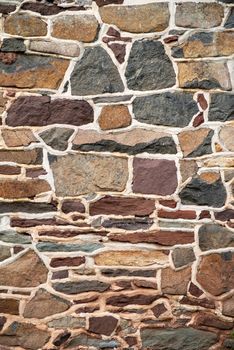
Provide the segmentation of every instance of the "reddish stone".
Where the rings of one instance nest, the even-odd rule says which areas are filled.
[[[24,250],[24,248],[20,246],[15,246],[13,249],[14,254],[16,254]]]
[[[13,166],[7,165],[0,165],[0,174],[9,175],[17,175],[21,173],[21,169],[22,168]]]
[[[195,127],[197,127],[203,123],[204,123],[204,117],[202,112],[201,112],[194,118],[193,125]]]
[[[117,43],[111,43],[113,44],[108,44],[108,46],[113,52],[117,60],[120,64],[124,62],[125,57],[126,53],[126,45]]]
[[[203,293],[203,291],[198,288],[194,283],[190,282],[189,289],[189,293],[194,296],[196,297],[200,297]]]
[[[211,300],[206,299],[208,298],[197,299],[199,298],[192,298],[185,296],[180,300],[181,305],[182,304],[186,304],[190,305],[203,307],[205,308],[214,309],[215,307],[215,303]]]
[[[16,5],[4,4],[0,4],[0,13],[4,14],[8,14],[15,11],[16,7]]]
[[[160,200],[159,203],[160,205],[171,208],[176,208],[177,204],[178,203],[173,200]]]
[[[166,211],[162,209],[158,211],[158,217],[163,218],[178,219],[182,218],[183,219],[196,219],[196,212],[191,210],[191,211],[180,210],[176,211]]]
[[[15,217],[11,218],[11,226],[14,227],[23,227],[23,228],[39,226],[44,225],[54,225],[56,224],[56,220],[54,219],[28,219],[14,218]]]
[[[173,42],[178,41],[179,36],[177,35],[173,35],[168,37],[164,39],[163,38],[164,43],[168,44],[169,43]]]
[[[164,304],[165,303],[161,303],[156,305],[151,309],[153,312],[155,317],[157,318],[161,315],[167,311],[167,309]]]
[[[187,290],[188,284],[191,278],[191,268],[189,267],[176,271],[175,271],[169,267],[168,268],[162,269],[161,276],[161,288],[164,294],[173,294],[177,295],[182,294],[182,295],[187,293]]]
[[[202,210],[199,216],[199,220],[202,219],[207,218],[211,218],[211,215],[209,211],[205,210],[203,212]]]
[[[118,321],[115,317],[111,316],[104,316],[102,317],[93,317],[89,318],[89,331],[98,334],[102,334],[108,336],[112,334],[116,328],[118,323]]]
[[[85,208],[83,204],[78,200],[64,200],[62,204],[61,210],[66,214],[70,213],[71,212],[78,212],[83,213],[85,212]]]
[[[120,294],[107,298],[106,303],[108,305],[110,305],[120,307],[124,307],[130,305],[128,304],[144,305],[148,305],[159,298],[159,296],[157,295],[142,295],[144,294],[130,295]]]
[[[41,168],[37,169],[29,168],[30,169],[26,169],[26,177],[35,178],[36,178],[42,175],[46,175],[47,173],[45,169]]]
[[[169,195],[174,193],[177,187],[177,169],[174,161],[167,160],[161,159],[149,159],[135,158],[133,162],[133,192],[146,194],[165,195]]]
[[[199,104],[203,110],[206,110],[208,106],[208,104],[203,94],[198,94],[197,99],[197,100]]]
[[[106,35],[117,38],[120,38],[120,32],[115,29],[116,28],[110,27],[107,32]]]
[[[144,280],[134,280],[133,282],[136,287],[143,288],[158,289],[157,283],[155,282],[148,281]]]
[[[229,330],[233,328],[234,322],[230,322],[222,319],[211,313],[205,312],[201,312],[196,315],[194,321],[194,325],[199,326],[197,327],[204,326],[209,327],[213,327],[217,329],[225,330]]]
[[[69,238],[77,236],[80,232],[73,230],[60,230],[52,229],[54,230],[42,231],[38,232],[39,236],[47,236],[52,237],[65,238]]]
[[[51,259],[50,266],[53,267],[70,266],[78,266],[85,263],[85,257],[67,257],[65,258],[55,258]]]
[[[77,314],[84,313],[92,313],[98,310],[99,310],[99,306],[95,306],[97,305],[93,306],[84,306],[80,308],[79,307],[76,311]]]
[[[99,7],[104,6],[110,4],[121,4],[125,1],[123,0],[94,0],[97,4]]]
[[[137,344],[137,338],[132,336],[128,336],[125,338],[124,339],[127,343],[129,346],[133,346]]]
[[[28,2],[22,4],[21,9],[26,10],[27,10],[39,13],[44,16],[48,16],[57,14],[64,11],[70,11],[85,10],[85,8],[81,6],[61,7],[54,4]]]
[[[3,64],[10,65],[14,63],[17,59],[17,54],[12,52],[6,52],[8,53],[2,52],[0,52],[0,60]]]
[[[215,212],[215,219],[219,220],[220,221],[226,221],[233,220],[234,218],[234,210],[232,209],[227,209],[220,212]]]
[[[68,274],[69,275],[67,270],[62,270],[64,271],[57,271],[52,274],[52,280],[57,279],[61,279],[68,278]]]

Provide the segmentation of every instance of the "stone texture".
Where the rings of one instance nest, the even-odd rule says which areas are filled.
[[[107,305],[110,305],[118,307],[124,307],[132,304],[135,305],[148,305],[152,303],[154,301],[158,299],[158,295],[152,294],[154,295],[146,294],[148,295],[140,294],[131,295],[121,294],[120,293],[117,295],[115,295],[108,298],[107,299],[106,301]]]
[[[29,46],[30,50],[38,52],[50,53],[67,56],[75,57],[79,57],[80,53],[80,48],[78,44],[69,42],[70,43],[64,42],[62,44],[55,41],[49,40],[39,40],[33,39],[35,40],[31,40]]]
[[[133,113],[135,114],[135,118],[140,122],[148,124],[181,127],[187,126],[193,117],[198,111],[197,105],[193,99],[193,95],[189,93],[175,92],[168,92],[164,93],[141,97],[136,97],[133,102]]]
[[[103,292],[108,289],[109,289],[110,284],[95,280],[83,280],[85,281],[74,282],[76,281],[71,281],[64,283],[54,283],[53,288],[57,291],[66,294],[72,295],[74,294],[90,292],[90,291]]]
[[[152,218],[144,217],[143,218],[139,218],[119,219],[112,218],[104,221],[102,224],[103,227],[108,228],[116,228],[124,230],[146,230],[150,228],[153,224],[153,222],[154,222]]]
[[[111,43],[113,44],[108,44],[108,46],[113,52],[115,56],[115,57],[120,64],[121,64],[125,61],[126,49],[126,45],[117,43]]]
[[[191,278],[191,268],[189,267],[185,268],[181,270],[175,271],[169,267],[161,270],[161,288],[164,294],[181,294],[183,295],[187,293],[188,284]]]
[[[130,125],[131,123],[131,116],[129,112],[128,107],[125,105],[119,104],[121,105],[114,105],[104,106],[98,119],[98,122],[101,129],[104,130],[116,129],[126,127]]]
[[[217,93],[213,93],[212,95],[211,93],[211,98],[208,117],[210,121],[220,121],[224,122],[226,121],[233,120],[234,118],[234,101],[233,94]]]
[[[45,242],[41,242],[37,244],[37,249],[41,252],[75,252],[80,251],[88,253],[92,253],[92,252],[101,248],[103,248],[103,244],[99,243],[91,242],[84,243],[86,242],[81,242],[76,244],[68,243],[57,243]]]
[[[58,328],[76,328],[85,327],[85,319],[76,317],[69,316],[65,316],[58,319],[55,319],[47,323],[49,327]]]
[[[25,181],[14,180],[10,180],[6,179],[4,180],[0,180],[0,197],[5,198],[12,199],[29,198],[33,198],[39,194],[45,192],[50,191],[51,189],[49,185],[45,180],[37,179],[33,179]]]
[[[224,25],[225,28],[229,29],[234,28],[234,9],[232,8],[230,8],[230,11],[228,16]]]
[[[1,132],[3,139],[7,147],[14,147],[27,146],[31,144],[32,143],[37,142],[37,140],[32,131],[32,130],[24,128],[25,129],[8,129],[4,128]]]
[[[93,95],[105,93],[109,93],[122,92],[124,89],[123,83],[117,69],[107,52],[101,47],[97,46],[86,48],[82,57],[80,61],[77,62],[72,73],[71,78],[71,87],[72,95],[79,95],[83,96],[88,95]]]
[[[63,258],[55,258],[51,259],[50,266],[53,267],[70,266],[78,266],[84,263],[85,263],[85,257],[67,257]]]
[[[29,287],[27,288],[35,287],[41,284],[46,282],[47,278],[47,270],[44,264],[33,250],[29,250],[24,254],[14,261],[5,265],[0,267],[0,284],[3,286],[12,286],[20,288],[24,288]]]
[[[159,160],[142,159],[140,158],[135,158],[133,162],[133,182],[132,186],[133,192],[147,194],[164,195],[169,195],[174,193],[177,187],[177,183],[176,166],[174,161],[157,159]]]
[[[66,349],[73,349],[82,346],[95,347],[99,347],[99,349],[114,349],[120,345],[118,341],[114,339],[110,339],[104,340],[92,337],[86,334],[81,333],[80,335],[76,336],[75,336],[70,340],[66,346]]]
[[[4,24],[4,28],[5,32],[10,34],[12,35],[16,35],[26,37],[45,36],[47,33],[47,26],[46,22],[41,19],[40,18],[27,13],[23,13],[19,14],[14,14],[10,16],[7,17]]]
[[[25,2],[21,5],[21,9],[24,10],[28,10],[42,15],[45,16],[55,15],[61,12],[68,11],[76,11],[85,9],[85,7],[81,6],[71,6],[71,3],[70,5],[68,0],[67,3],[68,7],[66,5],[66,1],[62,3],[65,5],[65,6],[59,6],[57,5],[61,5],[61,1],[56,1],[58,2],[51,0],[53,1],[38,2],[34,3],[36,2],[29,1]],[[84,3],[85,1],[79,0],[75,2],[78,4],[76,5],[87,5]],[[88,0],[86,2],[88,6],[90,3],[88,4]]]
[[[15,213],[19,212],[30,213],[39,213],[37,214],[44,213],[53,212],[57,211],[57,206],[52,203],[29,202],[24,201],[13,201],[9,202],[0,202],[0,212],[3,213]]]
[[[201,313],[196,315],[194,322],[195,325],[201,327],[199,326],[204,326],[211,327],[222,330],[229,330],[233,328],[233,322],[227,321],[220,318],[213,314],[208,312],[203,312]]]
[[[2,242],[18,244],[30,244],[31,242],[31,236],[21,233],[18,233],[10,229],[5,229],[7,230],[1,230],[0,233],[0,239]],[[9,247],[4,247],[7,248]]]
[[[11,38],[4,38],[1,45],[1,51],[4,52],[24,52],[26,51],[26,47],[23,39]]]
[[[201,128],[197,130],[185,131],[181,132],[178,136],[180,145],[183,153],[184,158],[185,157],[198,157],[203,155],[212,153],[212,146],[211,148],[212,138],[214,133],[213,130],[211,130],[207,128]]]
[[[5,299],[0,299],[0,312],[2,313],[14,315],[18,315],[19,313],[19,300],[15,299],[12,299],[9,298]]]
[[[7,150],[1,149],[0,152],[0,161],[3,162],[10,162],[19,164],[32,165],[38,165],[42,163],[42,149],[38,148],[34,148],[36,149],[28,150]]]
[[[58,196],[76,196],[80,194],[86,194],[102,190],[103,191],[123,191],[127,181],[128,175],[127,162],[126,158],[78,154],[71,154],[61,157],[56,157],[50,161],[53,174],[54,174],[56,192]]]
[[[166,29],[169,23],[169,14],[168,5],[165,3],[152,3],[154,4],[149,4],[134,6],[114,6],[102,7],[99,11],[103,22],[116,25],[120,30],[135,33],[145,33],[158,31],[162,31]]]
[[[211,253],[213,254],[203,256],[198,267],[196,279],[204,290],[208,292],[214,296],[218,296],[229,291],[234,288],[234,277],[233,273],[234,263],[234,258],[232,253],[229,251],[221,253]]]
[[[83,213],[85,212],[85,208],[83,204],[78,200],[71,200],[67,199],[69,200],[64,200],[62,204],[61,210],[66,214],[72,212],[78,212]]]
[[[69,139],[74,132],[74,129],[66,128],[60,128],[57,127],[48,129],[42,131],[39,135],[46,144],[55,150],[64,151],[67,149]]]
[[[122,4],[124,0],[95,0],[96,3],[99,7],[110,4]]]
[[[1,245],[0,248],[0,261],[3,261],[11,256],[11,254],[10,247],[5,246]],[[1,233],[0,235],[0,241],[1,239]]]
[[[117,326],[118,322],[118,321],[115,317],[109,316],[104,316],[102,317],[93,317],[89,318],[89,326],[88,330],[93,333],[107,335],[105,336],[110,336],[114,331]]]
[[[213,249],[225,248],[230,246],[230,247],[234,246],[234,232],[220,225],[214,224],[205,224],[199,228],[198,235],[199,242],[199,246],[202,251],[205,251]]]
[[[231,297],[224,300],[222,306],[222,312],[225,316],[234,317],[234,296],[231,296]]]
[[[129,89],[142,91],[147,90],[153,90],[167,88],[173,86],[175,83],[175,73],[173,68],[172,63],[169,58],[166,54],[162,43],[158,41],[154,40],[142,40],[140,41],[136,41],[134,42],[129,56],[128,63],[125,74],[127,80],[127,84]]]
[[[175,248],[172,252],[172,260],[175,267],[175,268],[179,268],[190,264],[194,261],[196,260],[196,258],[194,252],[192,248],[183,248],[179,247],[181,248]]]
[[[220,140],[225,147],[228,151],[234,152],[234,142],[233,138],[234,130],[234,124],[230,124],[223,127],[222,128],[219,134],[219,136]]]

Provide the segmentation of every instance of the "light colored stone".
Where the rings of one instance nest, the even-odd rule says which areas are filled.
[[[28,129],[24,128],[26,129],[2,129],[2,136],[6,145],[9,147],[14,147],[27,146],[31,144],[33,142],[37,142],[37,140],[32,131],[33,130]]]
[[[228,124],[223,127],[222,128],[219,134],[220,140],[227,150],[233,152],[234,150],[234,123],[230,124]]]
[[[161,286],[163,293],[170,294],[186,294],[189,281],[191,277],[191,268],[189,267],[183,269],[178,271],[175,271],[169,267],[167,268],[162,270],[161,275]]]
[[[207,137],[210,132],[210,129],[206,128],[200,128],[202,129],[185,131],[182,132],[178,135],[179,141],[183,154],[184,157],[191,156],[199,156],[202,151],[203,154],[207,153],[211,153],[211,150],[210,141],[208,147],[202,147]],[[199,151],[199,147],[204,149]]]
[[[51,53],[61,55],[74,57],[78,57],[80,53],[80,48],[78,44],[77,43],[58,42],[46,40],[34,40],[30,42],[29,46],[30,50],[40,52]]]
[[[15,180],[3,179],[1,180],[0,181],[0,197],[4,198],[13,199],[13,198],[17,199],[24,198],[33,198],[37,195],[44,192],[50,191],[51,189],[47,181],[40,179],[32,179],[24,181]]]

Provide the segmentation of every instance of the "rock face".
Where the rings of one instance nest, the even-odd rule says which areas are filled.
[[[47,33],[47,26],[46,22],[35,16],[33,16],[29,15],[25,13],[23,14],[15,14],[8,17],[7,18],[4,24],[4,28],[6,32],[12,35],[18,35],[26,37],[41,36],[45,36]]]
[[[209,120],[212,121],[220,121],[224,122],[226,121],[233,120],[234,119],[234,115],[233,110],[234,109],[233,94],[217,93],[213,93],[215,94],[211,94],[211,99],[209,111]]]
[[[12,180],[0,180],[0,197],[12,199],[13,198],[19,199],[20,198],[33,198],[37,195],[44,192],[50,191],[50,187],[48,183],[44,180],[40,180],[40,179],[35,180],[31,179],[33,180],[22,181]]]
[[[171,268],[167,268],[162,270],[161,282],[161,286],[163,293],[170,294],[186,294],[188,286],[189,281],[191,277],[191,268],[189,267],[184,269],[177,271],[172,270]]]
[[[213,130],[202,128],[199,129],[194,131],[184,131],[179,134],[179,140],[180,144],[184,157],[198,157],[203,155],[206,154],[212,153],[212,138],[214,133]]]
[[[63,151],[67,150],[68,145],[68,141],[74,131],[73,129],[65,128],[55,128],[57,127],[46,130],[39,134],[40,136],[47,145],[56,150]]]
[[[213,249],[225,248],[230,246],[230,247],[234,246],[234,232],[220,225],[214,224],[208,224],[201,226],[198,232],[199,246],[202,251],[205,251]]]

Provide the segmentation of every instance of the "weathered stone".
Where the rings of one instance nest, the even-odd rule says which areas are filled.
[[[64,42],[63,43],[50,40],[36,40],[37,39],[30,41],[30,42],[29,46],[30,50],[40,52],[50,53],[67,56],[75,57],[79,57],[80,53],[80,48],[78,44],[69,42],[70,43]]]
[[[94,0],[99,7],[110,4],[122,4],[124,0]]]
[[[234,264],[234,255],[230,252],[217,253],[213,253],[209,255],[202,256],[200,263],[198,267],[196,279],[204,290],[215,296],[218,296],[229,291],[234,288],[234,276],[233,272]]]
[[[0,85],[4,87],[29,88],[55,89],[58,88],[60,84],[69,65],[69,61],[64,59],[46,56],[32,55],[14,54],[14,60],[7,63],[0,59]]]
[[[0,180],[0,197],[5,198],[12,199],[29,198],[33,198],[37,195],[44,192],[50,191],[51,189],[47,181],[40,179],[33,179],[25,181],[14,180],[10,180],[6,179],[4,180]]]
[[[144,278],[151,277],[156,277],[156,270],[153,269],[149,270],[142,269],[134,270],[125,269],[113,268],[114,269],[108,268],[104,268],[106,269],[101,269],[102,276],[103,275],[107,277],[119,277],[123,276],[136,277],[146,277]]]
[[[69,294],[69,295],[88,292],[92,291],[103,292],[110,288],[110,284],[95,280],[83,280],[85,281],[74,282],[76,281],[71,281],[64,283],[57,283],[53,284],[53,288],[57,291],[65,294]]]
[[[9,299],[0,299],[0,312],[3,313],[14,315],[18,315],[19,313],[19,300],[15,299],[11,299],[7,298]]]
[[[73,243],[57,243],[45,242],[41,242],[37,244],[37,249],[42,252],[75,252],[80,251],[90,253],[101,248],[103,248],[103,244],[102,243],[98,243],[92,242],[72,244]]]
[[[49,322],[48,325],[49,327],[56,328],[84,328],[85,326],[85,319],[83,318],[74,317],[70,316],[66,316],[58,319],[55,319]]]
[[[226,121],[233,120],[234,118],[234,95],[232,94],[218,93],[215,93],[211,94],[211,100],[210,104],[208,117],[210,121],[220,121],[224,122]]]
[[[182,179],[182,182],[184,182],[191,177],[192,177],[197,174],[198,166],[195,160],[191,160],[188,159],[184,160],[180,160],[180,171]]]
[[[219,134],[219,136],[220,140],[225,147],[228,151],[234,152],[234,137],[233,139],[234,131],[234,125],[232,124],[224,126],[223,126]]]
[[[211,327],[222,330],[229,330],[233,328],[234,323],[229,321],[224,320],[211,313],[207,312],[202,312],[198,314],[195,317],[194,322],[193,320],[194,325],[199,327],[202,326]]]
[[[113,339],[114,340],[110,339],[104,340],[92,337],[88,336],[90,335],[80,333],[82,334],[80,334],[71,339],[65,347],[65,349],[73,349],[81,346],[96,347],[100,349],[115,349],[120,346],[119,342],[117,340]]]
[[[77,62],[71,75],[71,87],[72,95],[93,95],[105,93],[110,93],[121,92],[124,90],[124,86],[116,66],[114,64],[107,52],[100,46],[86,48],[82,57],[80,61]]]
[[[46,96],[21,96],[8,108],[7,124],[14,127],[23,125],[36,126],[44,126],[52,124],[66,124],[78,126],[93,122],[93,109],[86,101],[78,100],[60,99],[50,100],[50,97]]]
[[[161,270],[161,288],[164,294],[186,294],[187,292],[188,284],[191,278],[191,268],[189,267],[185,268],[181,270],[175,271],[169,267]]]
[[[214,333],[207,331],[199,330],[192,328],[179,328],[175,329],[169,328],[162,329],[154,328],[141,328],[141,334],[142,344],[145,349],[150,349],[165,350],[163,349],[172,350],[182,349],[185,350],[206,350],[212,345],[218,341],[218,336]]]
[[[113,43],[112,44],[108,44],[108,46],[113,52],[115,56],[115,57],[120,64],[122,64],[124,62],[126,53],[126,46],[125,44]]]
[[[33,2],[29,1],[30,2],[25,2],[21,5],[21,9],[24,10],[28,10],[34,12],[36,12],[44,16],[48,16],[57,14],[61,12],[68,11],[74,11],[83,10],[86,9],[82,6],[72,6],[66,7],[68,6],[61,7],[63,6],[59,6],[56,3],[52,4],[51,1],[41,2],[40,3],[36,2],[37,3]],[[77,1],[75,2],[79,5],[80,2],[82,2],[82,0],[78,3]]]
[[[186,296],[184,296],[181,300],[180,298],[180,303],[183,304],[194,306],[199,306],[204,308],[215,309],[215,303],[213,301],[203,297],[204,298],[199,299],[196,297],[197,298],[193,298]],[[201,292],[201,296],[203,294],[202,290]]]
[[[70,332],[66,331],[65,331],[61,334],[60,334],[54,339],[53,344],[54,345],[58,347],[62,345],[64,343],[70,338],[71,334]]]
[[[133,111],[137,120],[140,122],[148,124],[180,127],[184,127],[188,125],[193,117],[198,111],[198,107],[196,103],[193,99],[193,95],[189,93],[175,92],[173,93],[169,92],[148,96],[140,97],[136,97],[133,102]]]
[[[116,228],[124,230],[146,230],[150,228],[153,224],[154,222],[152,218],[144,217],[146,218],[122,219],[111,219],[103,221],[102,226],[106,228]]]
[[[130,295],[124,294],[121,294],[113,296],[107,298],[106,302],[108,306],[109,305],[120,307],[124,307],[127,306],[131,304],[138,305],[148,305],[159,298],[159,296],[155,294],[152,295],[148,294],[146,295],[142,294]]]
[[[57,314],[65,311],[70,308],[71,303],[66,300],[54,295],[50,293],[44,289],[39,289],[33,298],[28,302],[27,303],[24,309],[23,316],[26,318],[36,318],[41,319],[51,315]]]
[[[234,28],[234,8],[232,7],[231,6],[229,14],[224,25],[225,28],[229,29]]]
[[[194,118],[193,123],[193,127],[197,127],[203,123],[204,123],[204,116],[203,112],[201,112]]]
[[[127,182],[128,174],[127,158],[78,154],[70,154],[62,157],[57,157],[50,161],[52,171],[54,176],[56,192],[58,196],[76,196],[80,194],[85,194],[100,191],[123,191]]]
[[[20,164],[31,165],[37,165],[42,163],[42,158],[43,152],[42,154],[42,149],[36,148],[38,149],[26,150],[0,150],[0,161],[3,162],[11,162]]]
[[[147,90],[151,90],[167,88],[173,86],[175,83],[175,74],[172,63],[169,58],[166,54],[163,44],[159,41],[153,40],[142,40],[134,42],[131,50],[125,74],[127,81],[129,89],[142,91]]]
[[[62,15],[55,17],[52,21],[52,36],[57,38],[64,39],[75,40],[83,42],[90,42],[94,41],[97,35],[99,25],[97,20],[94,15],[86,14],[77,15],[73,14],[74,15]]]
[[[224,341],[223,345],[225,350],[233,350],[234,346],[234,339],[229,338],[225,340]]]
[[[62,202],[62,205],[61,210],[66,214],[72,212],[78,212],[83,213],[85,212],[85,208],[83,204],[78,200],[71,200],[67,199]]]
[[[9,129],[5,128],[1,131],[3,139],[7,147],[14,147],[27,146],[34,142],[37,142],[37,140],[32,131],[33,130],[27,129]]]
[[[179,268],[190,264],[194,261],[196,260],[196,258],[194,252],[192,248],[185,248],[179,247],[181,248],[175,248],[172,252],[172,260],[175,267],[175,268]]]
[[[201,226],[198,232],[199,246],[202,251],[207,251],[207,250],[223,248],[230,247],[234,246],[234,232],[220,225],[214,224],[206,224],[202,226]]]
[[[5,202],[0,202],[0,213],[15,213],[19,212],[32,213],[42,213],[53,212],[57,211],[57,206],[52,203],[29,202],[22,201],[12,202],[7,202],[3,201]]]
[[[222,306],[222,312],[225,316],[234,317],[234,295],[229,298],[224,300]]]
[[[203,155],[212,153],[212,146],[211,148],[212,139],[214,132],[214,131],[207,128],[201,128],[197,130],[185,131],[181,132],[178,136],[180,144],[183,154],[184,157],[198,157]]]
[[[184,219],[188,220],[192,219],[196,219],[197,216],[196,211],[190,210],[186,210],[168,211],[163,209],[159,209],[157,213],[159,218],[176,219]]]
[[[67,150],[68,145],[68,141],[71,136],[74,132],[74,130],[75,129],[54,127],[54,128],[47,129],[39,133],[39,135],[47,145],[56,150],[63,151]]]
[[[5,229],[7,230],[1,230],[0,233],[0,240],[7,243],[24,244],[30,244],[31,242],[31,236],[22,233],[18,233],[10,229]]]
[[[152,311],[155,317],[157,318],[159,317],[167,311],[168,311],[164,304],[165,303],[161,303],[156,305],[152,308]]]
[[[131,123],[131,116],[129,112],[128,107],[125,105],[121,104],[119,105],[114,105],[104,106],[98,119],[98,122],[101,129],[104,130],[116,129],[126,127],[130,125]]]
[[[84,263],[85,263],[85,257],[67,257],[63,258],[55,258],[51,259],[50,266],[53,267],[70,266],[78,266]]]
[[[2,52],[24,52],[26,51],[26,47],[23,39],[11,38],[4,38],[2,42],[1,49]]]
[[[180,27],[201,28],[210,28],[221,25],[222,19],[224,15],[224,10],[222,5],[215,3],[199,3],[187,2],[185,3],[181,3],[177,4],[176,9],[176,14],[175,19],[176,25]]]
[[[3,261],[11,256],[11,254],[10,247],[5,246],[1,245],[0,248],[0,261]],[[0,241],[1,239],[1,231],[0,233]]]
[[[158,31],[162,31],[166,29],[169,23],[169,14],[168,5],[165,3],[152,3],[154,4],[149,4],[134,6],[110,6],[101,8],[99,11],[103,22],[116,25],[120,30],[135,33],[145,33]]]
[[[229,221],[233,219],[234,219],[234,210],[230,209],[226,209],[220,212],[215,212],[215,219],[221,221]],[[233,179],[233,176],[232,177]]]
[[[109,103],[107,104],[114,103],[118,103],[128,101],[130,101],[132,97],[132,95],[127,95],[111,96],[107,96],[103,95],[105,96],[95,97],[94,96],[93,100],[95,104],[104,103]]]
[[[20,288],[35,287],[41,284],[46,282],[47,278],[47,270],[44,264],[35,252],[29,249],[25,254],[20,256],[17,260],[0,267],[0,284],[3,286],[12,286]]]
[[[46,330],[38,329],[35,325],[27,323],[20,323],[16,321],[8,326],[0,336],[0,341],[1,345],[4,345],[12,347],[20,347],[31,350],[37,350],[41,348],[46,344],[50,337],[50,334]]]
[[[118,322],[118,321],[115,317],[111,316],[104,316],[100,317],[93,317],[89,318],[89,326],[88,330],[91,332],[98,334],[102,334],[108,336],[109,336],[113,333],[117,326]]]
[[[95,256],[95,262],[97,265],[108,266],[116,266],[120,265],[125,266],[145,266],[154,264],[158,265],[162,265],[168,262],[168,257],[163,251],[139,250],[125,250],[121,251],[111,251],[100,253]]]
[[[170,195],[174,193],[177,187],[177,176],[176,171],[177,169],[174,161],[158,159],[153,160],[151,159],[147,159],[135,158],[133,162],[133,182],[132,186],[133,192],[138,193],[148,194],[163,195]]]
[[[12,35],[16,35],[25,37],[44,36],[47,34],[47,24],[41,19],[40,18],[27,13],[22,13],[20,14],[14,14],[10,16],[7,17],[4,24],[4,28],[5,32],[10,34]]]

